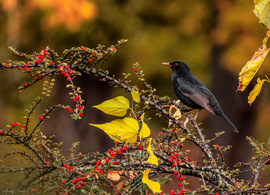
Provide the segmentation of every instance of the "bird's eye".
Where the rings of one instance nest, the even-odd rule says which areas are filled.
[[[177,67],[178,65],[178,63],[174,63],[174,67]]]

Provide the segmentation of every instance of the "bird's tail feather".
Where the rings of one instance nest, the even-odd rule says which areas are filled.
[[[238,129],[235,127],[235,126],[223,112],[219,115],[224,118],[231,127],[232,129],[235,133],[239,133]]]

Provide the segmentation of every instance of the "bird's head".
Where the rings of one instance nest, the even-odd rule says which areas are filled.
[[[179,74],[181,73],[190,72],[190,69],[189,68],[184,62],[180,61],[175,61],[170,63],[166,62],[164,62],[161,64],[171,67],[172,71],[176,73],[180,73]]]

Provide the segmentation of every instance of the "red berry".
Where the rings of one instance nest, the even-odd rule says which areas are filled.
[[[48,162],[46,160],[45,165],[48,165]]]
[[[119,149],[118,154],[122,154],[122,150],[120,150]]]
[[[134,69],[135,73],[137,70],[135,67]]]
[[[61,183],[65,183],[65,180],[61,180]]]
[[[44,120],[44,117],[41,116],[37,117],[41,120]]]

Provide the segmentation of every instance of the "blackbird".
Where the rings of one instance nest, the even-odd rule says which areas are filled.
[[[174,91],[176,95],[182,103],[193,109],[205,109],[212,113],[212,114],[217,115],[225,119],[227,123],[231,126],[233,131],[236,133],[238,133],[237,129],[224,113],[222,109],[217,100],[210,90],[196,77],[192,74],[188,66],[183,62],[179,61],[175,61],[170,63],[161,63],[164,65],[171,67],[172,71],[172,83]]]

